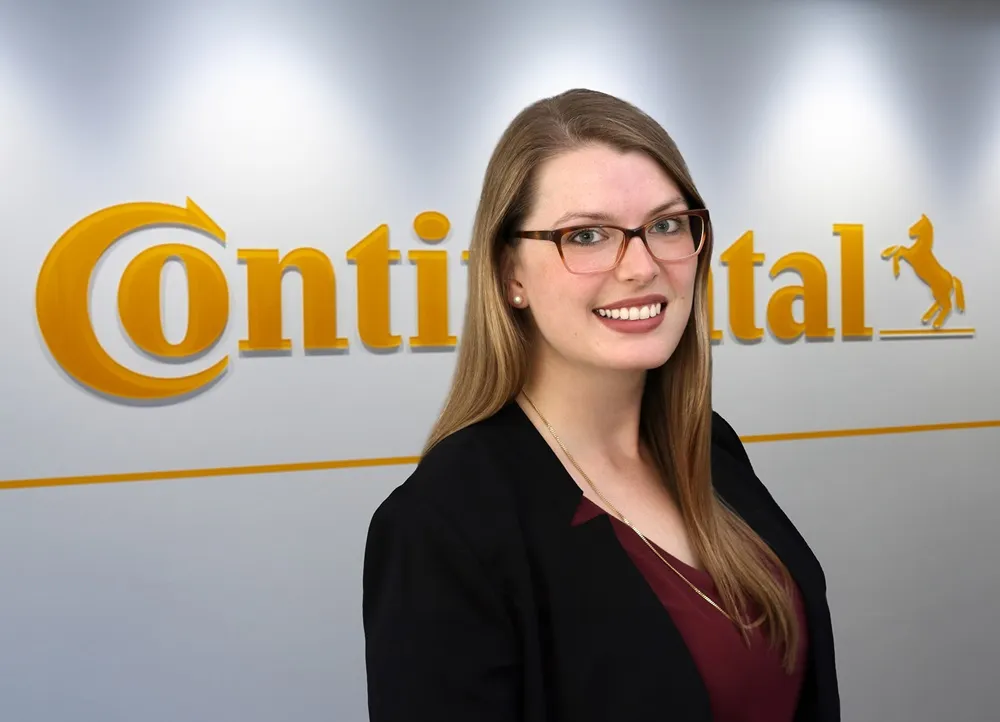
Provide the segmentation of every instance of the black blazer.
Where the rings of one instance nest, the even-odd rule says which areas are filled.
[[[423,458],[411,476],[382,503],[371,520],[364,561],[363,604],[370,722],[710,722],[709,696],[684,642],[666,610],[620,544],[607,514],[579,526],[570,525],[583,493],[521,408],[513,401],[494,416],[448,437]],[[809,657],[796,721],[833,722],[840,719],[833,636],[824,573],[809,547],[755,475],[739,437],[718,414],[713,414],[713,482],[721,497],[775,550],[801,589],[808,621]]]

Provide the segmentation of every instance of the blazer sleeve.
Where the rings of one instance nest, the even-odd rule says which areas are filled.
[[[811,562],[810,566],[816,575],[820,587],[825,593],[827,583],[824,570],[805,539],[775,499],[767,487],[757,475],[745,446],[735,429],[719,414],[713,411],[713,438],[724,451],[745,467],[748,472],[744,480],[753,484],[754,496],[764,503],[771,513],[802,546]]]
[[[417,500],[399,488],[378,508],[371,522],[366,546],[363,574],[363,613],[370,722],[514,722],[519,719],[517,654],[515,629],[495,583],[454,526],[425,500]]]

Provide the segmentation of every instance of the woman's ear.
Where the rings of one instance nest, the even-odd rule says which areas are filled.
[[[508,246],[504,251],[501,261],[502,278],[504,279],[504,290],[508,303],[517,308],[523,308],[527,307],[527,297],[524,287],[516,277],[517,265],[515,256],[516,251]]]
[[[528,306],[526,293],[522,284],[516,278],[508,277],[505,281],[505,292],[509,303],[517,308],[524,308]]]

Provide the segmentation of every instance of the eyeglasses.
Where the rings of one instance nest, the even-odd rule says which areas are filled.
[[[609,225],[581,225],[541,231],[514,231],[512,238],[543,240],[554,242],[565,266],[571,273],[584,274],[603,272],[615,268],[622,261],[628,242],[635,236],[640,237],[651,256],[662,262],[677,262],[698,255],[703,247],[710,225],[709,212],[703,208],[666,214],[639,228],[630,229]]]

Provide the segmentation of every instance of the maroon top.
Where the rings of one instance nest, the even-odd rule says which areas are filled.
[[[759,628],[751,632],[751,647],[747,647],[741,635],[729,621],[703,599],[661,561],[633,530],[615,517],[610,516],[618,539],[648,583],[666,608],[688,647],[707,689],[715,722],[793,722],[804,673],[806,649],[806,621],[799,591],[795,588],[795,604],[801,637],[795,670],[791,676],[784,671],[780,649],[770,649]],[[692,583],[713,600],[721,605],[714,583],[707,573],[689,566],[657,547],[658,551]],[[573,520],[574,525],[586,522],[606,512],[584,496]]]

